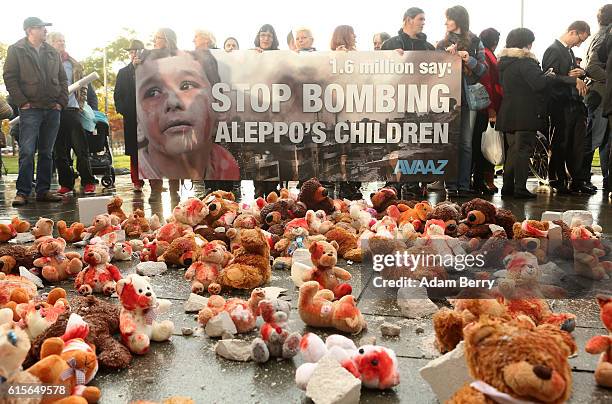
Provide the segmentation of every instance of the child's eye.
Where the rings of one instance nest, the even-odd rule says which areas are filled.
[[[153,87],[146,91],[144,95],[145,98],[150,98],[158,96],[161,94],[161,90],[159,88],[155,87]]]
[[[180,89],[184,91],[200,87],[198,84],[192,81],[183,81],[180,86]]]

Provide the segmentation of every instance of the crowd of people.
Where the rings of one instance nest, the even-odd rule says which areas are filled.
[[[598,188],[590,181],[595,150],[599,150],[604,192],[610,192],[610,125],[608,117],[612,114],[612,80],[607,79],[612,72],[612,4],[605,4],[597,13],[599,27],[589,45],[584,61],[578,61],[572,49],[581,45],[591,36],[591,29],[585,21],[572,21],[560,37],[547,48],[540,63],[531,50],[536,37],[528,28],[516,28],[507,35],[504,46],[499,52],[500,34],[495,28],[486,28],[478,36],[471,31],[468,11],[460,5],[446,9],[446,36],[435,44],[429,42],[424,32],[425,11],[413,6],[404,13],[402,25],[395,37],[381,31],[371,36],[374,50],[447,52],[460,58],[462,62],[460,137],[456,141],[458,161],[456,178],[446,178],[444,187],[449,197],[472,197],[479,194],[491,195],[499,191],[494,183],[495,167],[481,152],[482,134],[491,126],[504,135],[505,157],[501,196],[528,199],[537,197],[527,187],[529,172],[529,157],[533,154],[538,132],[546,134],[550,145],[549,183],[554,192],[561,194],[595,194]],[[88,151],[80,120],[84,108],[97,109],[97,100],[91,85],[68,94],[68,86],[83,77],[82,66],[67,53],[64,36],[57,32],[46,34],[49,24],[35,17],[24,20],[25,37],[9,47],[4,68],[4,80],[14,112],[20,116],[19,133],[19,172],[14,206],[26,205],[33,189],[34,157],[37,151],[35,191],[37,201],[60,201],[62,196],[74,192],[75,180],[71,150],[76,158],[77,171],[84,194],[95,194],[95,181],[89,164]],[[145,184],[142,173],[156,169],[138,161],[138,150],[148,146],[138,136],[138,123],[135,72],[147,57],[159,58],[177,53],[177,35],[171,28],[160,28],[154,35],[153,50],[146,50],[143,41],[132,40],[128,48],[130,63],[118,72],[114,95],[116,109],[124,119],[125,152],[130,158],[131,177],[135,192],[140,192]],[[218,44],[213,32],[197,29],[193,41],[196,53],[221,48],[228,52],[241,49],[237,39],[230,36]],[[339,25],[334,31],[328,48],[332,51],[358,51],[356,33],[350,25]],[[300,27],[288,33],[286,40],[287,49],[297,52],[317,52],[311,29]],[[273,26],[265,24],[256,32],[251,51],[266,52],[280,49],[280,41]],[[409,182],[388,184],[399,188],[405,196],[417,196],[427,192],[428,184]],[[338,187],[338,197],[360,198],[360,182],[344,182],[327,186]],[[205,180],[206,187],[235,191],[240,182]],[[276,189],[278,183],[255,181],[255,193],[261,195]],[[475,88],[486,89],[489,105],[484,107],[473,101]],[[57,170],[60,187],[56,194],[49,191],[53,169]],[[150,179],[151,193],[163,191],[163,180]],[[169,180],[170,192],[178,192],[181,180]],[[149,146],[149,153],[160,151]]]

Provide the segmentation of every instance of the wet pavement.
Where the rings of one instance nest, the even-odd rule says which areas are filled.
[[[165,273],[151,279],[158,297],[169,299],[174,303],[170,312],[159,317],[171,319],[175,324],[175,333],[169,343],[152,343],[151,350],[144,356],[136,357],[128,369],[118,372],[100,371],[92,384],[99,386],[103,393],[102,403],[120,403],[138,399],[161,400],[174,395],[189,396],[199,403],[294,403],[309,402],[304,393],[294,385],[294,371],[301,363],[299,356],[289,361],[271,361],[265,364],[231,362],[216,356],[214,352],[215,340],[208,337],[197,326],[195,315],[184,313],[183,304],[189,295],[190,285],[183,278],[184,269],[171,269]],[[434,338],[431,317],[418,320],[402,318],[395,301],[375,302],[370,299],[359,299],[359,306],[368,321],[368,330],[352,337],[357,343],[363,336],[375,336],[378,344],[394,349],[398,356],[402,384],[389,391],[381,392],[362,389],[362,403],[434,403],[438,401],[417,371],[430,360],[439,356],[433,344]],[[578,326],[574,334],[579,347],[578,355],[570,360],[574,375],[572,403],[597,403],[612,402],[612,391],[599,388],[595,385],[593,375],[597,357],[583,352],[585,342],[592,336],[605,333],[598,317],[598,305],[592,300],[555,300],[553,309],[574,312],[578,317]],[[490,200],[498,206],[512,210],[519,220],[526,217],[536,219],[546,210],[590,209],[608,239],[612,233],[612,203],[600,192],[593,196],[555,196],[542,194],[535,200],[526,202],[494,196]],[[60,203],[33,203],[18,209],[10,207],[10,203],[15,194],[14,186],[15,176],[5,176],[0,182],[0,220],[6,220],[17,214],[33,223],[41,216],[70,223],[79,219],[76,198],[70,196]],[[99,195],[115,192],[123,198],[126,214],[137,208],[142,208],[147,216],[156,213],[161,217],[169,217],[172,208],[180,199],[194,195],[203,196],[203,189],[188,184],[182,188],[180,196],[171,197],[167,191],[158,198],[150,198],[147,186],[142,194],[134,193],[128,176],[119,176],[114,191],[97,190]],[[286,272],[275,271],[269,286],[280,286],[288,289],[286,299],[296,303],[298,294]],[[354,277],[352,282],[355,296],[364,295],[359,264],[348,265],[342,261],[338,264],[350,271]],[[389,338],[381,335],[379,327],[384,321],[402,326],[401,336]],[[292,331],[306,332],[315,331],[302,323],[294,307],[291,314],[289,325]],[[243,182],[243,199],[248,201],[253,199],[252,182]],[[117,264],[124,275],[134,273],[136,262]],[[443,198],[443,194],[434,192],[427,197],[433,204]],[[191,336],[182,336],[181,327],[193,327],[196,332]],[[71,282],[60,285],[74,295],[74,288]],[[249,340],[256,336],[254,332],[239,337]],[[325,330],[315,330],[322,338],[330,333]],[[594,183],[601,186],[601,177],[596,177]],[[364,195],[369,195],[370,189],[364,191]]]

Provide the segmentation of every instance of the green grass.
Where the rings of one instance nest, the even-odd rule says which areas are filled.
[[[3,155],[2,160],[7,170],[8,174],[18,174],[18,156],[11,156]],[[129,169],[130,165],[129,156],[123,155],[114,156],[114,165],[115,169],[120,168],[124,168]]]

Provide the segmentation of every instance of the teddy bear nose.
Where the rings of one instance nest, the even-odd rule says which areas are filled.
[[[89,258],[90,257],[93,257],[95,255],[93,254],[95,253],[92,252],[88,253]]]
[[[565,320],[561,326],[561,329],[562,331],[571,332],[569,333],[573,332],[576,326],[576,324],[575,319],[571,318]]]
[[[217,209],[216,205],[217,204],[213,203],[209,205],[209,210],[213,210],[213,211]]]
[[[454,224],[449,224],[447,227],[448,230],[451,231],[451,232],[456,230],[456,225]]]
[[[474,214],[470,214],[468,217],[468,219],[471,223],[472,222],[476,221],[476,216]]]
[[[145,296],[150,297],[151,296],[151,292],[147,292],[146,291]]]
[[[321,191],[322,196],[327,197],[328,195],[328,190],[325,188],[323,188],[322,193]]]
[[[188,258],[184,260],[184,264],[190,266],[193,262],[191,258]]]
[[[328,252],[327,255],[329,256],[333,256],[333,253],[332,252]]]
[[[539,378],[543,380],[549,380],[552,376],[552,369],[546,366],[542,365],[538,365],[533,368],[533,370],[534,374]]]
[[[269,213],[266,217],[265,219],[266,223],[271,223],[273,221],[273,217],[272,213]]]
[[[531,249],[536,249],[538,246],[536,241],[528,241],[526,245],[527,249],[533,250]]]

